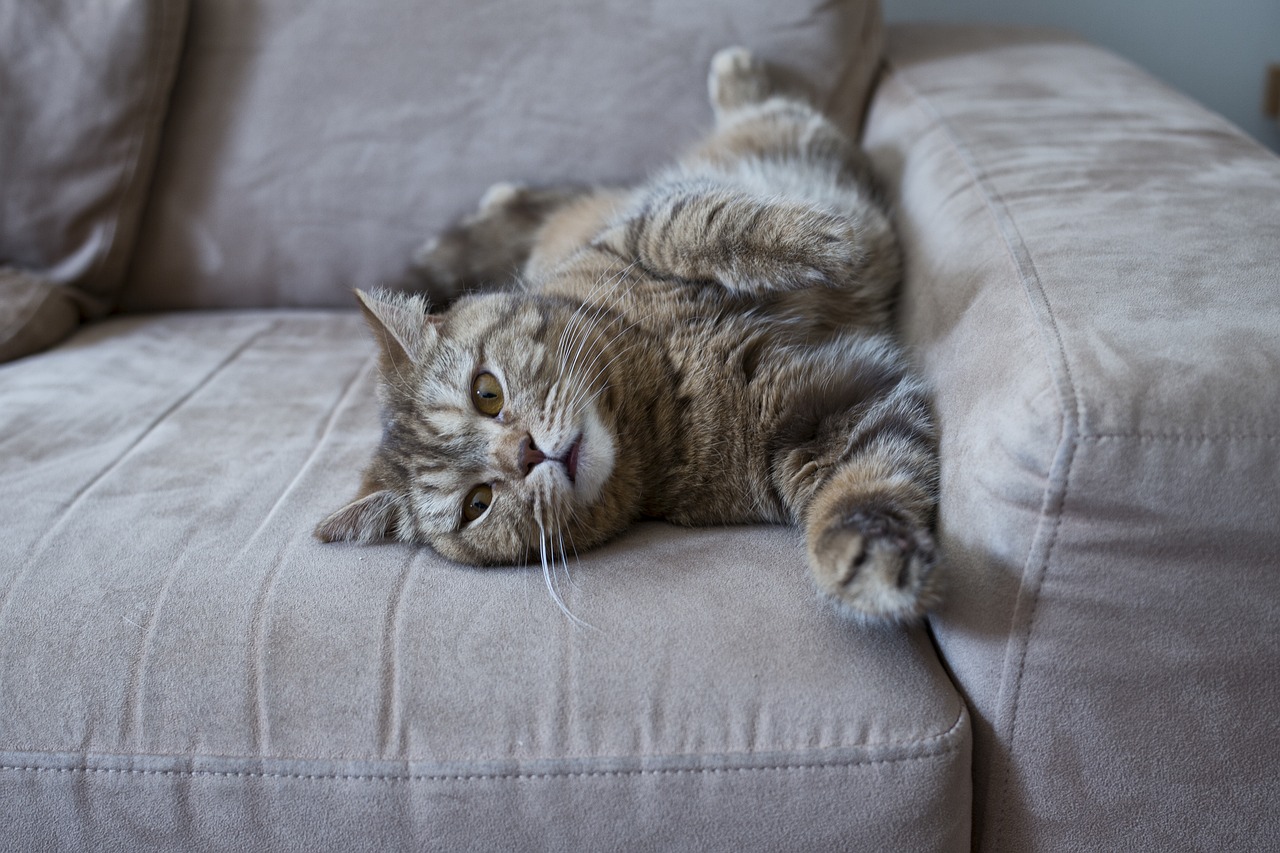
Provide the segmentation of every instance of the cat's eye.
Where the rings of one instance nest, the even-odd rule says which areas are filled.
[[[472,386],[472,397],[473,403],[478,411],[491,417],[495,417],[502,411],[504,400],[501,384],[493,374],[486,372],[479,374],[474,378]]]
[[[485,513],[492,502],[492,488],[488,485],[480,485],[473,488],[468,494],[465,499],[462,512],[464,520],[468,522],[473,522]]]

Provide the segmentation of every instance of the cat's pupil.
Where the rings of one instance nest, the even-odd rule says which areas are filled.
[[[477,375],[472,382],[472,395],[473,403],[478,411],[490,417],[496,417],[502,410],[504,402],[501,385],[491,373],[484,372]]]
[[[462,508],[462,514],[465,522],[474,521],[484,514],[492,500],[492,488],[487,484],[474,487],[467,495]]]

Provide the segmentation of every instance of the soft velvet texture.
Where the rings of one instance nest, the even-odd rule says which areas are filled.
[[[551,602],[539,568],[483,570],[452,565],[424,547],[321,545],[309,531],[336,498],[349,492],[378,434],[370,342],[355,315],[274,311],[119,320],[97,325],[53,352],[0,371],[0,502],[9,508],[0,569],[0,803],[25,819],[0,821],[0,848],[245,849],[402,849],[429,844],[435,849],[959,849],[970,832],[968,715],[921,631],[857,628],[815,599],[799,533],[782,527],[687,530],[651,523],[559,572],[558,585],[570,608],[595,629],[577,628]]]
[[[933,623],[941,651],[975,714],[975,839],[982,850],[1088,849],[1264,849],[1280,836],[1274,804],[1279,798],[1280,616],[1280,383],[1280,160],[1222,120],[1104,51],[1056,34],[907,27],[892,32],[889,64],[868,124],[867,142],[892,183],[909,268],[901,315],[904,334],[935,387],[943,437],[940,541],[950,559],[951,595]]]
[[[477,2],[470,0],[270,0],[266,2],[194,0],[191,31],[136,264],[124,302],[128,309],[284,306],[350,306],[350,289],[381,286],[401,275],[413,249],[457,217],[472,211],[486,188],[496,181],[520,180],[541,183],[634,182],[697,140],[712,122],[704,81],[713,52],[738,43],[799,72],[819,86],[823,103],[850,129],[857,124],[883,53],[879,6],[871,0],[789,0],[774,2],[640,0]]]
[[[187,12],[187,0],[118,0],[90,3],[65,0],[0,4],[0,266],[13,268],[0,271],[0,362],[53,345],[72,331],[83,318],[102,317],[115,303],[133,247],[154,163],[156,147],[182,42]]]

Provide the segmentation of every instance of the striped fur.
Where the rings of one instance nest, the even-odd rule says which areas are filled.
[[[709,75],[716,130],[678,164],[635,189],[527,189],[501,184],[488,194],[478,213],[428,245],[415,261],[413,284],[442,301],[461,295],[444,313],[428,314],[424,297],[387,294],[361,299],[382,351],[383,438],[357,499],[322,523],[316,533],[324,540],[394,538],[430,544],[448,557],[472,564],[510,563],[541,556],[543,566],[612,537],[641,516],[694,525],[749,522],[795,523],[806,531],[809,563],[819,592],[853,617],[905,621],[920,617],[936,599],[935,548],[930,533],[937,501],[937,438],[927,393],[889,334],[892,298],[900,276],[899,250],[862,152],[772,71],[741,48],[718,53]],[[469,394],[479,373],[496,375],[507,398],[498,418],[480,413]],[[462,505],[479,484],[492,488],[487,511],[468,523]],[[498,270],[520,269],[515,285],[494,291]]]

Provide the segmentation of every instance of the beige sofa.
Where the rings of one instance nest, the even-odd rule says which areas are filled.
[[[1280,161],[1229,124],[1108,53],[1058,33],[880,25],[873,3],[447,2],[305,0],[48,2],[0,8],[0,341],[0,699],[0,850],[672,849],[677,850],[1259,850],[1280,847],[1280,281]],[[351,492],[378,433],[371,350],[346,290],[395,277],[418,240],[464,211],[492,180],[633,179],[704,127],[703,68],[714,49],[737,41],[815,78],[835,114],[854,127],[884,49],[863,132],[892,200],[908,258],[901,331],[936,390],[944,463],[940,526],[949,595],[926,629],[866,628],[840,621],[812,595],[797,533],[778,528],[683,530],[652,522],[569,565],[556,582],[584,629],[562,616],[534,570],[467,570],[416,548],[321,546],[311,526]]]

